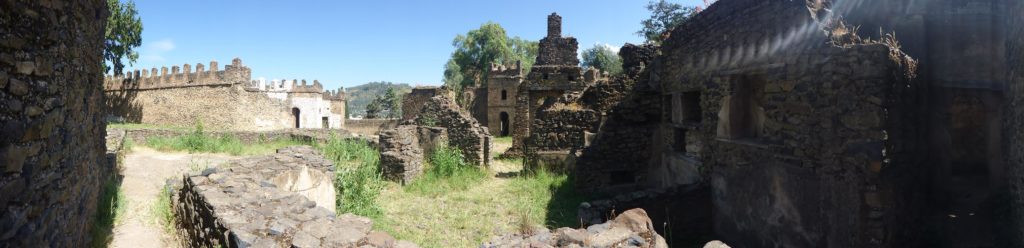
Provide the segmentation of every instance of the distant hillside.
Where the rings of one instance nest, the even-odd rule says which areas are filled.
[[[403,96],[406,94],[411,92],[413,87],[407,84],[402,83],[380,82],[371,82],[362,85],[346,88],[346,93],[349,115],[352,116],[364,116],[366,106],[378,95],[383,95],[387,88],[394,88],[398,96]]]

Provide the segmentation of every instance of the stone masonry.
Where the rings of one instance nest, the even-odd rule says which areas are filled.
[[[448,131],[444,128],[419,126],[411,125],[402,125],[396,128],[382,132],[379,138],[380,150],[380,164],[382,176],[386,179],[406,184],[411,182],[423,173],[423,166],[425,158],[429,158],[434,151],[442,146],[448,146]]]
[[[595,84],[599,79],[597,70],[585,71],[579,65],[577,55],[578,43],[574,37],[561,37],[561,17],[553,12],[548,18],[548,36],[539,41],[539,48],[537,60],[516,93],[515,111],[512,115],[513,119],[512,124],[513,146],[503,155],[511,157],[519,157],[524,155],[529,138],[532,134],[532,126],[540,111],[550,107],[561,97],[565,94],[582,92],[589,85]],[[563,158],[553,160],[566,160],[569,152],[561,152]]]
[[[487,128],[481,125],[464,110],[457,105],[453,100],[446,96],[434,96],[424,106],[415,120],[414,123],[418,125],[434,127],[442,127],[448,130],[449,143],[452,147],[457,148],[462,152],[467,163],[482,166],[488,166],[491,160],[490,151],[491,137]]]
[[[334,209],[336,205],[333,181],[333,164],[308,145],[279,149],[276,154],[233,161],[218,167],[206,169],[201,173],[183,176],[180,187],[173,196],[174,212],[184,243],[194,247],[417,247],[407,241],[398,241],[383,233],[371,232],[372,222],[367,218],[346,214],[335,217]]]
[[[0,247],[75,247],[90,243],[89,231],[93,226],[101,186],[115,173],[105,159],[105,124],[103,118],[103,61],[104,33],[108,12],[106,2],[97,0],[69,1],[0,0],[0,171],[0,240]]]
[[[189,63],[182,66],[163,67],[159,72],[155,69],[129,72],[123,76],[107,76],[104,83],[108,116],[128,122],[188,127],[200,122],[209,127],[217,129],[260,131],[293,128],[342,128],[344,124],[345,95],[342,90],[324,90],[322,85],[315,79],[311,85],[303,80],[265,82],[251,80],[251,69],[242,64],[241,59],[235,58],[220,71],[217,61],[210,61],[208,69],[202,64],[196,64],[194,73]]]
[[[542,247],[609,247],[669,248],[668,244],[664,238],[654,231],[654,225],[643,209],[631,209],[618,215],[614,219],[604,223],[592,225],[586,228],[578,229],[563,227],[552,231],[545,228],[536,229],[526,235],[522,234],[510,234],[495,238],[479,247],[484,248]]]

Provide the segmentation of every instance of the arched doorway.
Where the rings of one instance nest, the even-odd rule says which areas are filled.
[[[292,114],[294,118],[294,127],[296,128],[300,128],[300,110],[297,108],[292,108]]]
[[[510,131],[509,128],[509,116],[507,112],[502,112],[499,114],[500,122],[500,135],[498,136],[509,136]]]

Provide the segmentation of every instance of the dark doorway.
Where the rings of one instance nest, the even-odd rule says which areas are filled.
[[[507,112],[502,112],[499,114],[500,122],[500,135],[498,136],[509,136],[509,116]]]
[[[293,108],[292,110],[292,114],[294,118],[294,127],[296,128],[300,128],[300,110],[297,108]]]
[[[326,129],[329,128],[330,128],[329,122],[329,118],[327,117],[322,117],[322,128]]]

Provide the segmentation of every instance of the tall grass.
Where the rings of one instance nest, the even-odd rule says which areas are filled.
[[[112,232],[115,225],[122,221],[127,207],[127,200],[124,195],[119,186],[120,179],[114,178],[105,182],[102,187],[100,193],[100,197],[97,201],[97,208],[95,218],[91,232],[92,239],[90,247],[106,247],[113,238]]]
[[[458,149],[447,147],[441,147],[430,155],[428,164],[424,174],[405,187],[406,191],[429,195],[436,195],[455,190],[464,190],[488,177],[487,172],[480,168],[466,163],[462,153]]]
[[[174,225],[174,214],[172,210],[172,206],[171,197],[175,190],[169,185],[165,185],[160,191],[157,199],[151,209],[152,215],[156,218],[155,222],[164,229],[165,233],[174,234],[175,230]]]
[[[256,144],[245,144],[239,139],[233,135],[227,134],[215,136],[205,132],[202,123],[198,123],[195,128],[185,135],[174,137],[151,137],[146,140],[146,146],[165,151],[171,150],[178,151],[220,153],[225,153],[233,155],[253,155],[273,153],[276,149],[288,146],[299,145],[308,145],[310,143],[291,139],[280,139],[270,140],[260,139]]]
[[[335,187],[338,195],[337,213],[351,213],[375,219],[381,218],[383,212],[377,203],[377,199],[386,184],[382,179],[379,168],[379,152],[369,145],[366,141],[349,139],[342,139],[332,136],[327,142],[320,147],[324,155],[336,163]]]
[[[513,178],[509,191],[521,199],[515,207],[516,211],[529,217],[523,217],[520,221],[531,223],[542,223],[547,226],[554,227],[579,227],[580,223],[577,216],[577,206],[587,198],[575,192],[573,188],[573,178],[565,174],[550,172],[544,168],[528,171],[523,175]],[[524,223],[520,226],[528,225]]]

